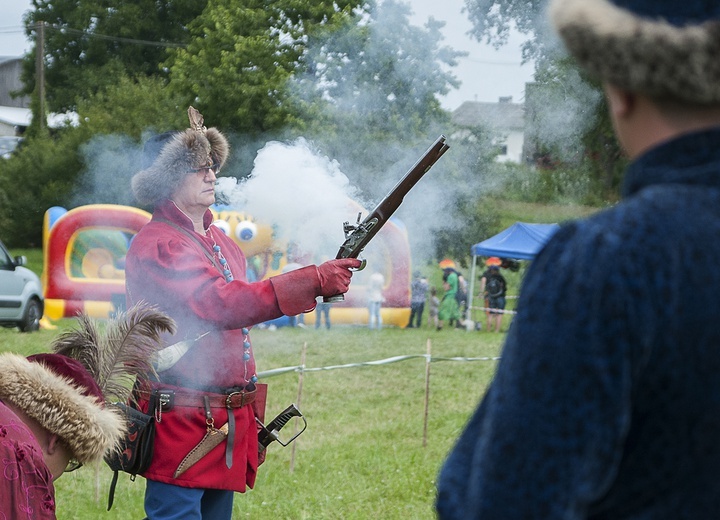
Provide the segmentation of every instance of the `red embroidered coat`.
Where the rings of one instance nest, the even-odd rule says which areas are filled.
[[[194,233],[191,221],[168,199],[157,206],[152,219],[133,239],[126,258],[126,282],[128,306],[142,301],[156,305],[175,320],[179,329],[175,335],[166,339],[167,345],[209,333],[194,344],[176,365],[161,374],[161,380],[189,388],[245,386],[256,373],[252,348],[243,348],[247,330],[256,324],[285,315],[296,315],[313,309],[319,286],[316,266],[308,266],[267,280],[251,283],[246,282],[246,259],[237,245],[219,229],[212,226],[207,237]],[[247,486],[253,487],[258,465],[256,425],[251,405],[234,409],[235,425],[232,468],[227,469],[225,457],[226,442],[221,443],[176,480],[172,475],[186,454],[200,442],[206,431],[205,412],[200,403],[196,409],[176,409],[163,413],[161,422],[157,426],[153,463],[143,476],[149,479],[185,487],[223,489],[244,492]],[[230,283],[206,255],[213,255],[213,244],[219,245],[234,278]],[[227,409],[212,409],[215,428],[227,423]],[[204,218],[204,228],[211,227],[212,213],[207,211]],[[193,234],[195,240],[182,231],[161,220],[169,221]],[[147,409],[147,400],[140,404]]]
[[[0,518],[23,520],[51,520],[56,518],[55,511],[54,488],[52,475],[44,461],[42,451],[34,436],[13,411],[0,400]]]

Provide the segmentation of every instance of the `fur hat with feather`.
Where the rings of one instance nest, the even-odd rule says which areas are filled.
[[[697,104],[720,104],[720,2],[701,0],[551,0],[550,16],[566,46],[582,67],[597,78],[629,91],[641,93],[654,98],[667,98]]]
[[[229,154],[229,145],[225,136],[216,128],[205,128],[202,115],[192,106],[187,109],[191,127],[181,132],[170,132],[156,136],[146,143],[144,149],[144,169],[135,174],[131,182],[132,191],[139,204],[152,205],[169,197],[186,175],[201,168],[217,164],[222,168]]]
[[[78,317],[81,328],[61,334],[53,344],[54,353],[33,355],[27,358],[13,353],[0,354],[0,399],[10,402],[47,430],[58,435],[81,463],[92,463],[101,460],[106,451],[114,447],[125,432],[125,418],[115,407],[105,406],[106,402],[128,399],[135,376],[153,372],[152,361],[158,349],[162,331],[174,332],[175,324],[169,317],[153,308],[136,306],[108,323],[104,334],[100,334],[94,322],[85,315]]]

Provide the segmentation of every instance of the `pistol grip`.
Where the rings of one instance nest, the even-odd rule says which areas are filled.
[[[337,302],[344,301],[344,294],[339,294],[328,297],[323,297],[323,303],[332,303]],[[367,263],[366,259],[361,259],[361,264],[357,269],[350,268],[350,271],[356,272],[362,270],[366,267]]]

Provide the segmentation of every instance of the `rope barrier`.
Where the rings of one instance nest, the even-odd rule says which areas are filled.
[[[338,365],[333,365],[322,367],[313,367],[309,368],[302,365],[283,367],[263,371],[258,373],[258,378],[265,378],[279,375],[290,372],[315,372],[367,366],[376,366],[388,364],[411,359],[424,358],[426,362],[447,361],[458,361],[462,362],[479,361],[497,361],[501,357],[436,357],[425,354],[417,354],[415,355],[407,355],[395,356],[379,360],[361,362]]]
[[[474,310],[489,311],[493,311],[494,313],[501,314],[508,314],[513,315],[517,314],[517,312],[513,310],[505,310],[495,309],[487,307],[483,307],[471,306],[473,307],[469,307]]]

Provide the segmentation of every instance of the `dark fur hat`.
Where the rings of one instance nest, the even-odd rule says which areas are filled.
[[[222,167],[229,154],[229,144],[224,135],[215,128],[205,129],[202,116],[191,106],[189,112],[191,127],[181,132],[169,132],[149,139],[144,148],[143,169],[132,177],[131,185],[135,198],[140,204],[153,205],[159,201],[169,197],[179,185],[185,175],[202,167],[217,163]]]
[[[703,0],[551,0],[550,13],[553,22],[569,51],[586,70],[596,77],[624,89],[658,98],[666,98],[698,104],[720,104],[720,2]]]

